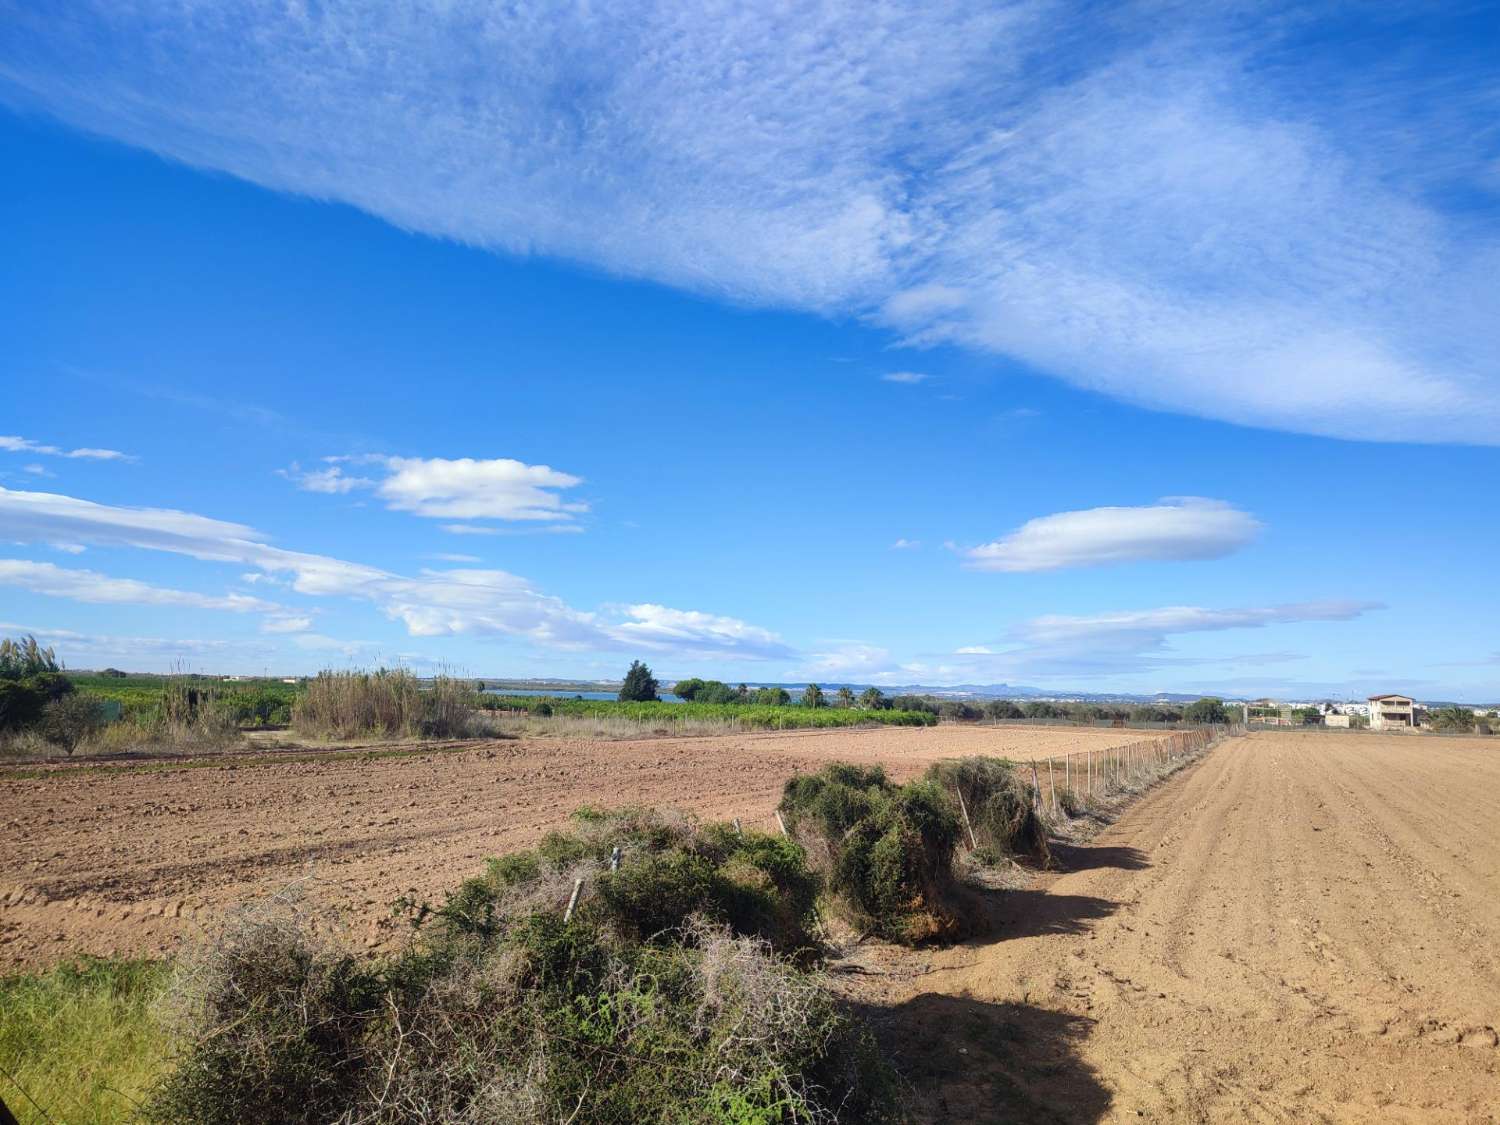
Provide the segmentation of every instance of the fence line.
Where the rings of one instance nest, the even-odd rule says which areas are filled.
[[[1090,798],[1101,797],[1126,789],[1130,783],[1156,768],[1207,749],[1223,738],[1245,734],[1244,725],[1236,724],[1201,726],[1101,750],[1092,749],[1035,760],[1032,764],[1033,782],[1040,802],[1041,788],[1037,773],[1037,763],[1046,760],[1052,810],[1059,808],[1058,788],[1055,779],[1056,763],[1060,762],[1064,779],[1063,790],[1069,794],[1081,792]],[[1081,789],[1074,784],[1075,772],[1082,783]]]

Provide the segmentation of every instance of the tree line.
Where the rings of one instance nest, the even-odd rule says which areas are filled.
[[[1222,724],[1231,721],[1223,700],[1208,696],[1181,707],[1165,704],[1135,705],[1044,701],[960,700],[913,694],[888,696],[877,687],[867,687],[857,695],[848,685],[826,692],[818,683],[808,683],[796,703],[809,708],[829,707],[844,709],[920,711],[953,721],[1046,719],[1082,722],[1115,721],[1166,723]],[[721,680],[692,677],[676,681],[671,691],[686,702],[786,706],[793,704],[791,693],[780,686],[752,688],[743,682],[734,687]],[[646,664],[633,660],[617,697],[623,702],[646,702],[660,700],[660,683]]]

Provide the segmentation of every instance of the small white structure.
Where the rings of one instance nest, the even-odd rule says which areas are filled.
[[[1384,694],[1369,697],[1370,711],[1370,726],[1372,730],[1393,729],[1416,729],[1415,705],[1412,698],[1396,694]]]
[[[1332,728],[1350,728],[1351,724],[1351,719],[1350,715],[1333,712],[1330,712],[1323,715],[1323,722],[1325,726]]]

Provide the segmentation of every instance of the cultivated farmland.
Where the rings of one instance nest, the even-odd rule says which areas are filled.
[[[599,742],[540,739],[431,745],[428,749],[348,755],[209,757],[132,766],[72,764],[43,775],[0,771],[0,850],[8,860],[0,881],[0,965],[38,966],[81,952],[158,953],[225,909],[307,877],[313,896],[344,914],[358,943],[381,943],[396,933],[388,907],[400,895],[439,896],[479,867],[486,857],[530,845],[581,805],[644,804],[687,809],[707,819],[741,818],[748,826],[774,827],[773,812],[786,779],[839,760],[882,765],[900,781],[947,757],[985,753],[1024,760],[1128,744],[1151,732],[1081,728],[944,726],[901,727]]]

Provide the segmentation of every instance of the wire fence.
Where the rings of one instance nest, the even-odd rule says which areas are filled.
[[[1068,805],[1102,800],[1116,795],[1139,790],[1185,758],[1193,757],[1225,738],[1245,734],[1242,723],[1196,727],[1105,749],[1091,749],[1032,761],[1017,768],[1030,767],[1036,802],[1057,814],[1066,812]]]

